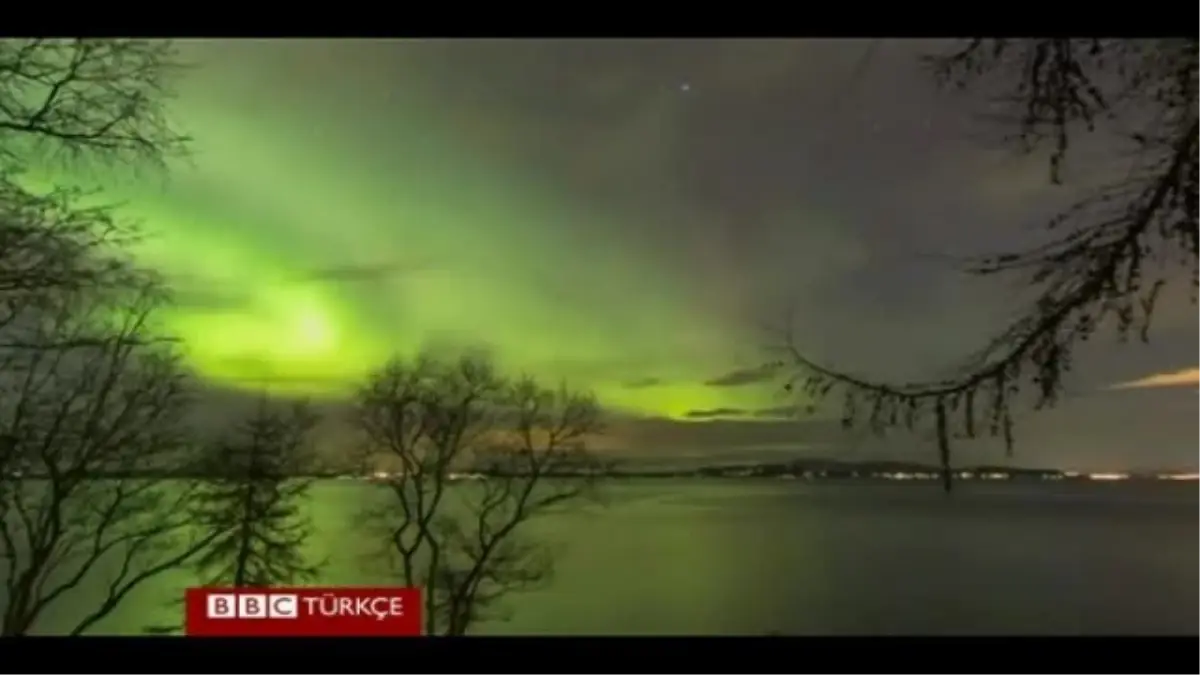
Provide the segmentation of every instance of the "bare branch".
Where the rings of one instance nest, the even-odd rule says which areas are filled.
[[[17,635],[29,633],[46,610],[98,576],[109,578],[102,601],[84,612],[70,633],[82,634],[112,612],[133,588],[195,554],[208,543],[191,528],[184,508],[196,484],[170,476],[189,448],[179,422],[188,403],[186,379],[168,343],[149,329],[148,316],[165,298],[153,274],[136,267],[125,253],[137,232],[113,218],[109,207],[80,207],[82,193],[70,190],[32,191],[19,181],[22,160],[51,157],[161,165],[184,151],[186,138],[171,130],[163,112],[175,53],[169,42],[138,40],[0,39],[0,333],[0,552],[5,604],[0,619],[0,634]]]
[[[358,395],[355,419],[377,468],[392,471],[385,484],[394,499],[369,516],[388,543],[390,554],[404,583],[424,587],[426,634],[463,635],[505,595],[540,582],[550,573],[552,559],[547,548],[520,539],[521,525],[559,506],[589,498],[603,467],[585,451],[586,436],[599,430],[599,412],[591,398],[544,389],[527,380],[513,382],[498,376],[487,362],[467,358],[447,365],[425,357],[410,366],[395,360],[372,377]]]
[[[73,38],[69,39],[0,39],[0,152],[11,162],[30,150],[40,154],[63,153],[69,158],[89,158],[104,161],[132,161],[163,165],[170,157],[183,156],[188,139],[171,128],[163,107],[172,94],[171,77],[181,68],[173,43],[163,40]]]
[[[20,182],[20,170],[26,159],[36,156],[38,164],[55,155],[111,162],[133,162],[164,166],[168,158],[185,155],[187,139],[171,129],[164,112],[172,73],[179,68],[174,47],[167,41],[92,39],[4,39],[0,41],[0,328],[15,320],[23,312],[54,300],[54,293],[73,293],[87,287],[143,286],[148,274],[136,269],[122,252],[137,236],[136,230],[115,220],[108,206],[81,207],[82,192],[58,188],[41,194]]]
[[[789,333],[785,341],[783,362],[795,368],[787,387],[815,404],[836,391],[843,397],[843,421],[849,427],[864,418],[876,430],[899,425],[912,429],[932,409],[946,487],[949,491],[951,437],[974,437],[981,419],[986,433],[1002,437],[1011,453],[1013,423],[1010,409],[1024,387],[1033,387],[1035,409],[1056,404],[1077,345],[1089,339],[1107,320],[1123,338],[1133,331],[1147,341],[1157,298],[1172,278],[1171,270],[1181,265],[1190,271],[1193,293],[1197,282],[1197,47],[1195,39],[1162,40],[975,39],[953,54],[929,60],[941,80],[966,87],[987,76],[1016,76],[1017,85],[1000,100],[1017,106],[1021,114],[1000,121],[1015,123],[1017,138],[1029,149],[1048,139],[1053,144],[1050,162],[1051,180],[1059,182],[1073,132],[1093,129],[1100,117],[1117,118],[1130,104],[1159,109],[1151,124],[1128,134],[1141,150],[1126,178],[1101,189],[1046,223],[1055,237],[1043,246],[971,260],[967,272],[979,275],[1016,275],[1039,293],[1029,309],[955,370],[959,375],[940,381],[900,384],[874,382],[818,364],[805,356]]]
[[[171,352],[145,345],[146,318],[156,302],[146,295],[142,303],[116,307],[83,297],[62,303],[40,321],[26,326],[29,340],[70,341],[87,336],[88,346],[69,350],[21,350],[7,360],[7,368],[0,380],[0,428],[13,445],[8,471],[0,476],[0,548],[6,604],[0,626],[3,635],[27,634],[46,610],[97,575],[110,577],[100,604],[84,614],[72,632],[79,635],[112,611],[134,587],[194,554],[206,543],[194,534],[184,508],[194,486],[171,475],[188,451],[188,441],[178,423],[189,400],[184,376]],[[101,330],[108,332],[108,339],[95,339]]]
[[[43,194],[30,193],[10,176],[0,175],[0,329],[17,319],[26,311],[38,311],[53,303],[58,295],[77,293],[90,288],[106,292],[123,288],[144,288],[154,275],[136,267],[123,251],[138,238],[135,229],[114,219],[107,207],[78,208],[73,205],[82,195],[78,191],[58,190]]]

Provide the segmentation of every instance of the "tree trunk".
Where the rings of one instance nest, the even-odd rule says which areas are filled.
[[[950,463],[950,447],[947,426],[945,406],[942,401],[938,400],[936,406],[937,437],[942,481],[944,493],[948,495],[952,492],[953,484],[953,474]]]

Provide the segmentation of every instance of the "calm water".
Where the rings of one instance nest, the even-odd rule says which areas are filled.
[[[483,626],[479,632],[531,634],[759,634],[771,631],[800,634],[893,633],[1198,633],[1200,527],[1195,484],[1121,485],[1001,484],[964,486],[949,500],[931,485],[806,485],[780,481],[646,481],[615,484],[607,509],[551,517],[532,526],[561,550],[558,572],[549,587],[512,598],[510,621]],[[322,533],[313,553],[332,559],[324,583],[368,584],[386,581],[363,571],[360,554],[369,547],[353,520],[370,487],[346,482],[321,484],[313,509]],[[97,632],[136,633],[144,625],[172,619],[179,611],[166,605],[190,581],[183,574],[161,578],[133,595]],[[54,632],[62,617],[49,617],[41,632]]]

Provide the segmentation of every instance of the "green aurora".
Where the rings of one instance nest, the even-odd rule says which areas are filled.
[[[767,407],[777,402],[767,388],[705,386],[703,381],[753,361],[762,336],[714,316],[698,293],[670,269],[606,233],[621,214],[596,212],[561,197],[517,156],[475,147],[467,115],[445,116],[438,85],[415,76],[382,105],[367,81],[309,70],[302,79],[269,88],[256,86],[254,79],[271,77],[289,45],[249,42],[223,51],[210,42],[184,45],[188,58],[198,64],[180,84],[172,109],[181,127],[195,138],[192,161],[172,167],[166,178],[144,172],[81,170],[53,180],[99,189],[104,200],[119,203],[121,213],[139,222],[149,235],[135,254],[173,281],[181,300],[163,315],[168,330],[184,339],[188,360],[201,375],[224,386],[303,395],[337,395],[391,354],[411,355],[425,349],[485,350],[505,369],[592,390],[606,407],[634,414],[681,419],[688,410]],[[334,271],[348,268],[385,269],[388,274],[337,276]],[[654,386],[630,386],[653,378]],[[361,92],[374,93],[370,107]]]

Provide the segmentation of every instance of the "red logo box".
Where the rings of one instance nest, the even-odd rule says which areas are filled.
[[[421,592],[414,588],[316,587],[291,588],[187,588],[185,599],[185,635],[192,636],[412,636],[421,635]]]

